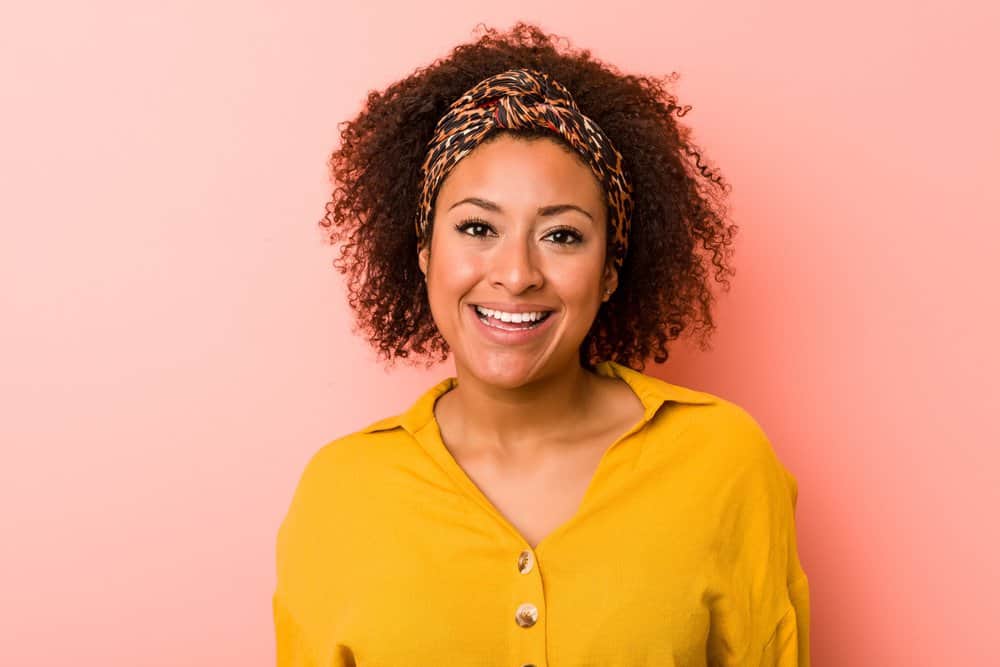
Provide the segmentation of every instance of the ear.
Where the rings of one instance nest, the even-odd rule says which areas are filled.
[[[617,289],[618,283],[618,274],[612,263],[606,265],[602,281],[602,301],[609,301],[611,294]]]
[[[418,265],[421,271],[424,275],[426,279],[428,269],[429,255],[429,246],[425,244],[418,250]]]

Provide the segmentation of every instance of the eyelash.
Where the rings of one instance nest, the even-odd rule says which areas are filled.
[[[471,218],[460,223],[454,228],[465,235],[467,230],[471,227],[478,226],[486,227],[492,230],[492,226],[487,222],[480,218]],[[556,242],[559,245],[574,245],[582,242],[582,236],[576,231],[570,228],[560,227],[549,232],[548,236],[558,233],[566,233],[574,240],[561,243]],[[466,234],[475,237],[479,237],[479,234]]]

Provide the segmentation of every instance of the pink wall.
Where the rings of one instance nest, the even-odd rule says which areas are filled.
[[[812,582],[814,664],[855,666],[985,664],[995,656],[998,585],[997,359],[998,157],[995,2],[949,10],[945,2],[841,2],[815,9],[798,2],[683,3],[614,2],[616,27],[603,4],[509,2],[491,10],[463,2],[407,3],[118,2],[18,5],[0,21],[2,236],[0,247],[0,421],[3,602],[0,606],[0,662],[6,665],[272,665],[271,603],[274,535],[306,459],[325,442],[402,408],[452,367],[384,373],[352,334],[340,282],[316,224],[326,197],[324,162],[340,121],[352,116],[368,89],[381,87],[469,37],[477,20],[507,28],[517,17],[535,21],[631,72],[683,73],[676,91],[695,108],[686,118],[733,186],[733,214],[740,228],[735,287],[719,304],[720,331],[709,354],[684,347],[658,375],[726,396],[755,413],[800,484],[799,527],[802,560]]]

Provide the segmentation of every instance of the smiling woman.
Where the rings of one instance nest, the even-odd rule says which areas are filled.
[[[584,380],[585,371],[579,363],[579,348],[602,302],[615,287],[615,269],[605,261],[607,226],[602,188],[589,167],[575,153],[550,139],[522,139],[506,131],[471,151],[453,168],[437,196],[437,208],[432,239],[419,250],[418,264],[427,277],[427,292],[434,323],[452,351],[461,376],[468,375],[510,388],[524,385],[552,368],[576,369],[576,375],[565,380],[573,385]],[[523,323],[522,313],[537,313],[536,323]]]
[[[487,30],[479,41],[369,97],[367,107],[345,129],[330,162],[336,187],[322,223],[343,246],[336,266],[348,276],[349,301],[372,345],[390,362],[399,358],[454,359],[457,373],[427,390],[409,409],[326,444],[309,460],[279,532],[273,605],[279,665],[513,665],[517,666],[758,665],[803,666],[809,663],[809,587],[797,554],[795,524],[796,480],[777,459],[765,433],[744,409],[718,396],[668,383],[641,372],[646,360],[666,361],[666,343],[692,327],[704,334],[712,330],[710,269],[724,286],[733,232],[720,201],[726,189],[674,118],[675,100],[655,79],[624,75],[582,52],[562,51],[539,29],[519,23],[509,34]]]

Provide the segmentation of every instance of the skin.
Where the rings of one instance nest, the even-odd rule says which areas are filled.
[[[456,164],[438,191],[430,246],[419,249],[418,263],[426,279],[430,306],[436,325],[452,350],[459,385],[439,398],[434,411],[445,444],[481,490],[533,545],[574,513],[605,450],[642,416],[642,405],[623,381],[600,376],[580,366],[578,350],[602,303],[617,286],[617,274],[606,258],[606,214],[602,187],[587,164],[553,140],[500,137],[482,144]],[[469,305],[485,302],[542,304],[554,310],[546,334],[521,344],[501,344],[484,337]],[[551,215],[539,215],[538,208],[569,203],[583,210],[566,209]],[[461,201],[471,196],[494,203],[499,210]]]

